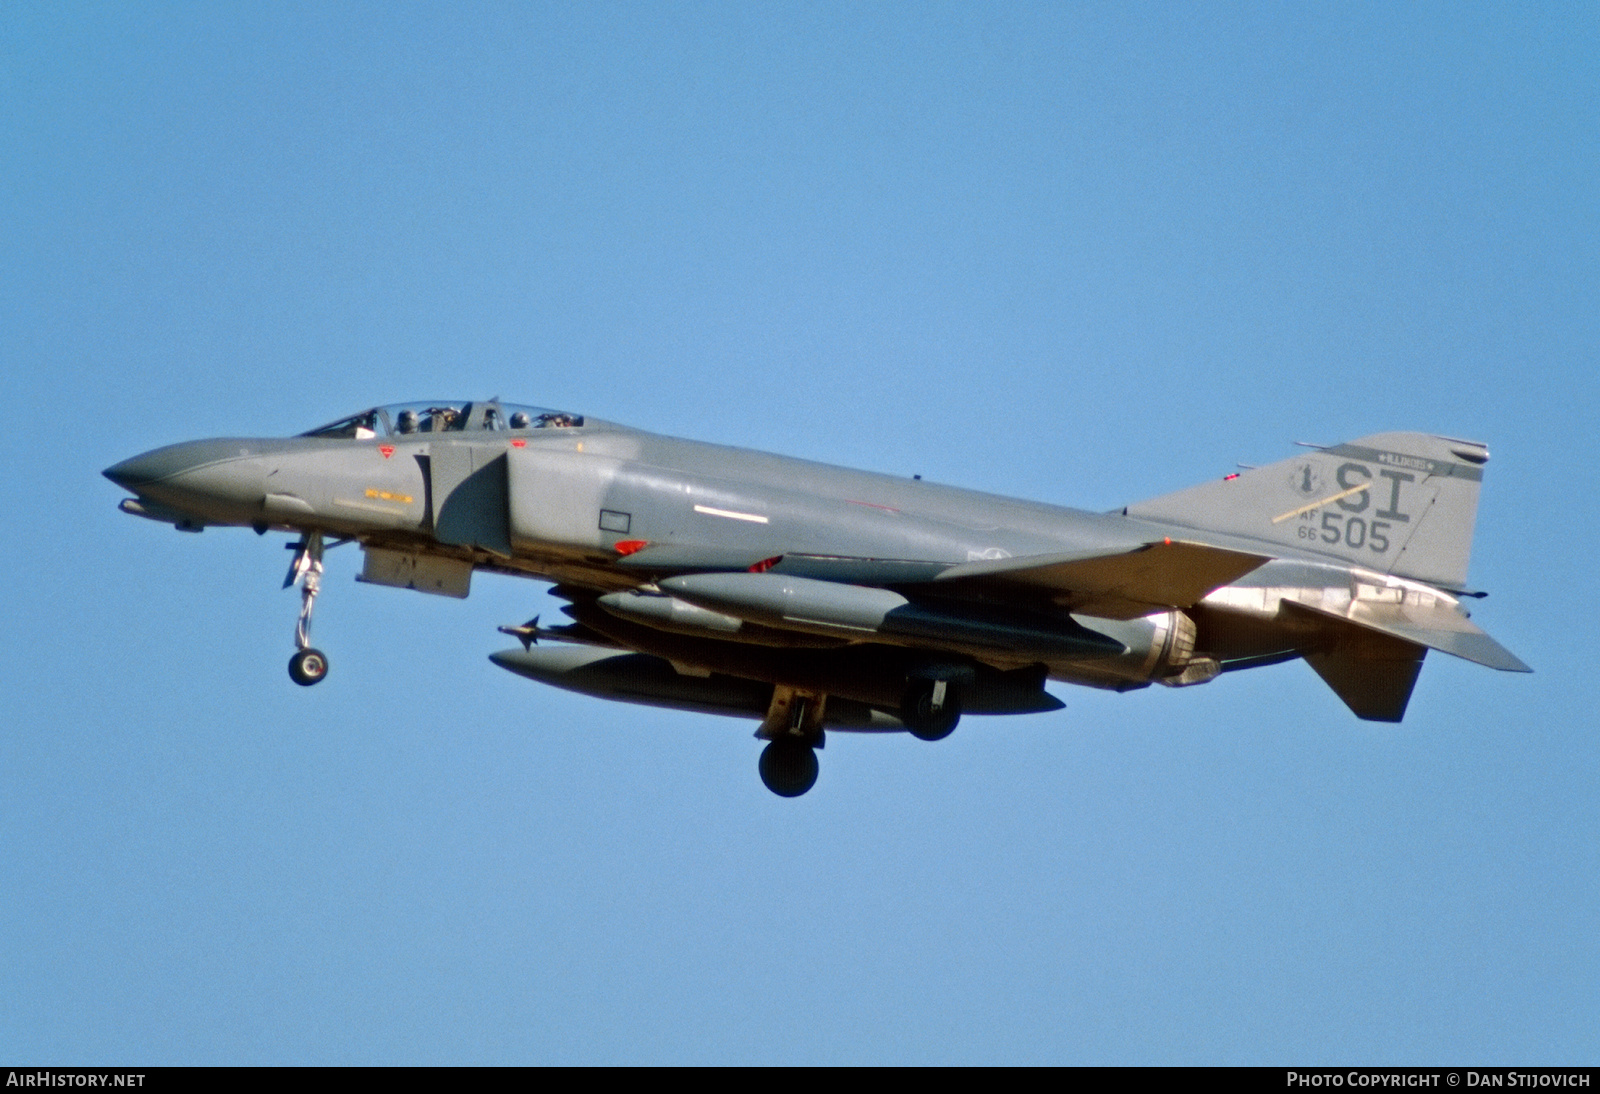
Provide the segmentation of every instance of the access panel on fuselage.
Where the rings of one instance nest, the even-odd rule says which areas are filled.
[[[511,548],[508,522],[507,456],[499,446],[460,444],[433,444],[430,456],[430,476],[432,511],[435,538],[442,544],[475,547],[503,556],[510,556]]]
[[[632,524],[631,514],[606,511],[605,500],[620,461],[567,446],[531,444],[510,449],[507,459],[509,535],[520,549],[535,551],[550,549],[592,551],[628,537]]]

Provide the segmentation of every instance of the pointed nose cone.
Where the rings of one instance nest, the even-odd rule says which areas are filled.
[[[161,461],[152,458],[158,453],[148,453],[119,462],[101,473],[115,484],[134,492],[140,486],[167,476],[171,472],[164,469]]]
[[[106,477],[119,486],[136,491],[143,486],[164,481],[205,466],[251,454],[248,442],[233,440],[207,440],[181,443],[153,450],[116,464],[102,472]]]
[[[209,524],[249,523],[262,519],[265,471],[258,455],[259,442],[244,440],[209,440],[183,443],[153,450],[107,468],[103,473],[111,481],[137,495],[140,501],[154,502]]]

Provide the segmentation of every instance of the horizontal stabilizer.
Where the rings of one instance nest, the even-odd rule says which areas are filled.
[[[1531,668],[1462,615],[1452,609],[1437,606],[1430,608],[1391,603],[1372,603],[1356,600],[1343,611],[1286,601],[1283,607],[1321,617],[1339,620],[1405,641],[1453,655],[1500,671],[1531,672]]]
[[[1282,613],[1303,628],[1303,658],[1355,715],[1363,720],[1396,723],[1401,722],[1427,652],[1427,647],[1351,621],[1334,612],[1321,611],[1291,600],[1283,600]]]
[[[1133,619],[1164,607],[1186,608],[1270,560],[1268,556],[1225,549],[1192,542],[1167,539],[1122,551],[1031,556],[971,562],[950,567],[938,575],[936,582],[972,583],[1019,593],[1045,594],[1072,611],[1110,619]]]
[[[1332,651],[1307,654],[1304,659],[1355,715],[1363,720],[1396,723],[1401,722],[1427,652],[1423,647],[1370,631],[1361,631],[1356,642],[1340,641]]]

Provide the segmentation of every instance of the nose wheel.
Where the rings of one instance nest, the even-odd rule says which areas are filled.
[[[290,659],[288,669],[291,680],[302,686],[315,685],[326,677],[329,667],[326,655],[310,645],[309,634],[315,601],[319,593],[323,568],[324,541],[321,532],[309,532],[297,543],[289,546],[296,552],[282,587],[288,588],[297,582],[301,583],[302,605],[296,626],[295,641],[298,652]]]
[[[310,686],[319,682],[327,675],[329,665],[326,656],[320,651],[313,648],[304,648],[291,657],[288,668],[289,674],[296,683],[302,686]]]

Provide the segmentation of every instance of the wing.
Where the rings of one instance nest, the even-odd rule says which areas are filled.
[[[1046,599],[1071,611],[1108,619],[1133,619],[1163,608],[1192,606],[1216,588],[1230,584],[1270,560],[1270,556],[1225,549],[1194,542],[1165,539],[1126,550],[1023,557],[963,563],[941,571],[932,584],[949,586],[948,591],[978,596],[989,592],[1005,598]]]

